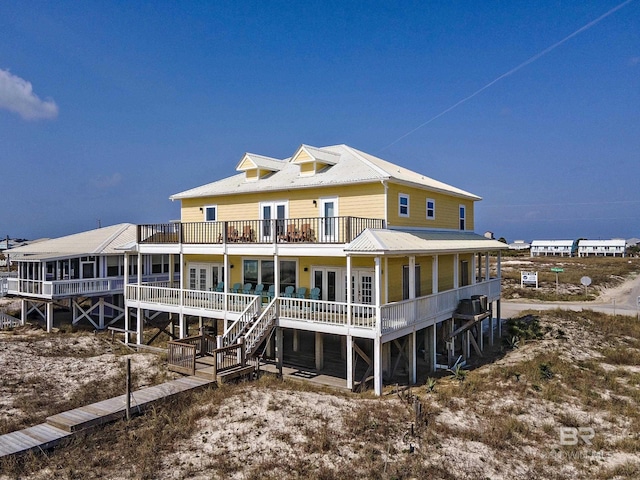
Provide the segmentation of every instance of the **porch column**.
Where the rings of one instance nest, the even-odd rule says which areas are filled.
[[[104,298],[100,297],[98,301],[98,325],[100,330],[103,330],[105,326],[105,305]]]
[[[376,315],[378,326],[374,341],[374,393],[379,396],[382,395],[382,388],[383,384],[382,377],[382,361],[381,320],[381,257],[377,256],[375,259],[375,299]]]
[[[408,289],[409,287],[408,298],[411,299],[415,299],[415,256],[409,256],[409,263],[408,270],[409,268],[408,277]]]
[[[432,294],[437,294],[439,290],[438,279],[439,274],[438,261],[439,258],[436,254],[434,257],[433,255],[432,270]]]
[[[319,332],[315,332],[315,366],[317,371],[322,370],[324,365],[323,344],[323,333]]]
[[[453,288],[455,289],[459,288],[459,254],[454,254],[453,259]]]
[[[45,306],[46,312],[45,318],[46,324],[46,330],[47,332],[51,332],[53,328],[54,314],[53,302],[46,302]]]
[[[137,258],[137,282],[138,286],[141,286],[142,282],[142,272],[143,268],[142,261],[142,254],[138,251]]]
[[[347,255],[346,260],[347,261],[346,268],[346,279],[347,277],[346,286],[347,292],[346,290],[347,312],[347,325],[351,327],[352,321],[352,303],[353,291],[352,278],[352,257],[349,255]]]
[[[417,332],[413,331],[410,335],[408,345],[409,367],[410,383],[414,385],[417,381]]]
[[[501,263],[502,259],[501,258],[502,254],[501,251],[498,251],[497,254],[497,278],[501,278]]]
[[[280,274],[279,261],[279,257],[277,253],[275,253],[274,256],[274,276],[275,290],[274,295],[276,298],[281,296],[280,293]]]
[[[168,274],[169,274],[168,284],[170,288],[174,287],[175,265],[175,255],[173,254],[169,254],[169,270]]]
[[[474,253],[471,258],[471,268],[470,266],[471,274],[471,283],[472,285],[477,283],[476,266],[477,257],[475,253]]]
[[[223,256],[224,280],[224,286],[223,290],[224,296],[224,327],[226,331],[227,325],[228,298],[230,278],[229,260],[228,255],[226,251],[226,244],[225,249]],[[226,232],[224,235],[226,236]],[[181,276],[184,277],[184,275]]]
[[[125,252],[123,261],[124,273],[123,283],[124,293],[124,327],[125,331],[124,336],[124,342],[127,346],[130,340],[128,331],[130,326],[129,309],[127,305],[127,301],[128,297],[127,287],[129,282],[129,256],[128,252]]]
[[[347,335],[346,338],[346,381],[348,389],[353,390],[353,386],[354,370],[353,372],[354,360],[353,338],[351,335]]]
[[[486,252],[485,257],[485,280],[487,280],[487,282],[490,278],[490,257],[489,252]]]

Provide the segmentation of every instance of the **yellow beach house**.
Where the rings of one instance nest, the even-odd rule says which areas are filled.
[[[168,256],[169,280],[180,270],[179,281],[145,282],[140,267],[138,276],[125,276],[125,330],[134,324],[138,343],[142,343],[145,319],[160,312],[176,319],[180,338],[188,335],[189,323],[194,317],[220,325],[218,341],[225,346],[244,338],[247,354],[302,367],[312,376],[326,371],[343,379],[349,389],[372,381],[375,392],[381,394],[384,383],[401,376],[415,383],[418,374],[449,366],[470,356],[472,346],[478,353],[500,327],[500,252],[508,246],[474,233],[474,206],[480,197],[345,145],[318,148],[302,144],[290,158],[280,159],[246,153],[235,166],[238,174],[172,195],[171,200],[181,202],[181,219],[177,223],[137,225],[136,249],[139,260],[155,255]]]

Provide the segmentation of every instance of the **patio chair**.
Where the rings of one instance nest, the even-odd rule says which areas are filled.
[[[315,287],[310,290],[309,298],[313,300],[320,300],[320,288],[316,287]]]
[[[250,294],[253,286],[251,283],[245,283],[243,287],[242,292],[244,294]]]
[[[250,225],[247,225],[243,227],[243,231],[241,239],[244,242],[251,243],[254,241],[254,237],[253,230]]]
[[[253,292],[254,295],[263,296],[264,285],[262,284],[257,284],[254,291]]]
[[[284,297],[289,298],[293,298],[293,296],[295,288],[292,286],[286,286],[285,289],[283,296]]]
[[[239,237],[237,229],[233,226],[229,225],[227,228],[227,241],[230,242],[237,242],[239,241]]]
[[[306,223],[302,225],[301,230],[300,237],[300,241],[307,242],[313,242],[314,240],[314,236],[313,231],[310,224]]]
[[[296,298],[300,298],[303,299],[306,297],[307,289],[306,287],[299,287],[296,291],[295,296]]]
[[[214,290],[216,292],[223,292],[224,290],[224,282],[218,282],[218,283]]]
[[[244,286],[240,283],[235,283],[231,289],[231,293],[239,293],[242,291],[243,287]]]
[[[266,297],[268,301],[271,301],[275,296],[275,285],[270,285],[266,293],[267,294],[263,294],[263,297]]]

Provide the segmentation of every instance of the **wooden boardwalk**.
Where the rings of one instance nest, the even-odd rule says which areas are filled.
[[[64,412],[48,417],[45,423],[32,427],[0,436],[0,458],[5,456],[21,454],[34,450],[44,450],[55,446],[75,432],[125,418],[126,414],[126,395],[121,395],[116,397],[89,405]],[[202,387],[215,382],[213,379],[202,378],[195,376],[189,376],[136,391],[131,393],[131,407],[132,413],[138,413],[156,401],[187,391]]]

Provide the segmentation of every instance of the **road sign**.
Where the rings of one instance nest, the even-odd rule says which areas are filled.
[[[564,271],[563,268],[554,267],[552,268],[551,269],[552,272],[560,273]]]

